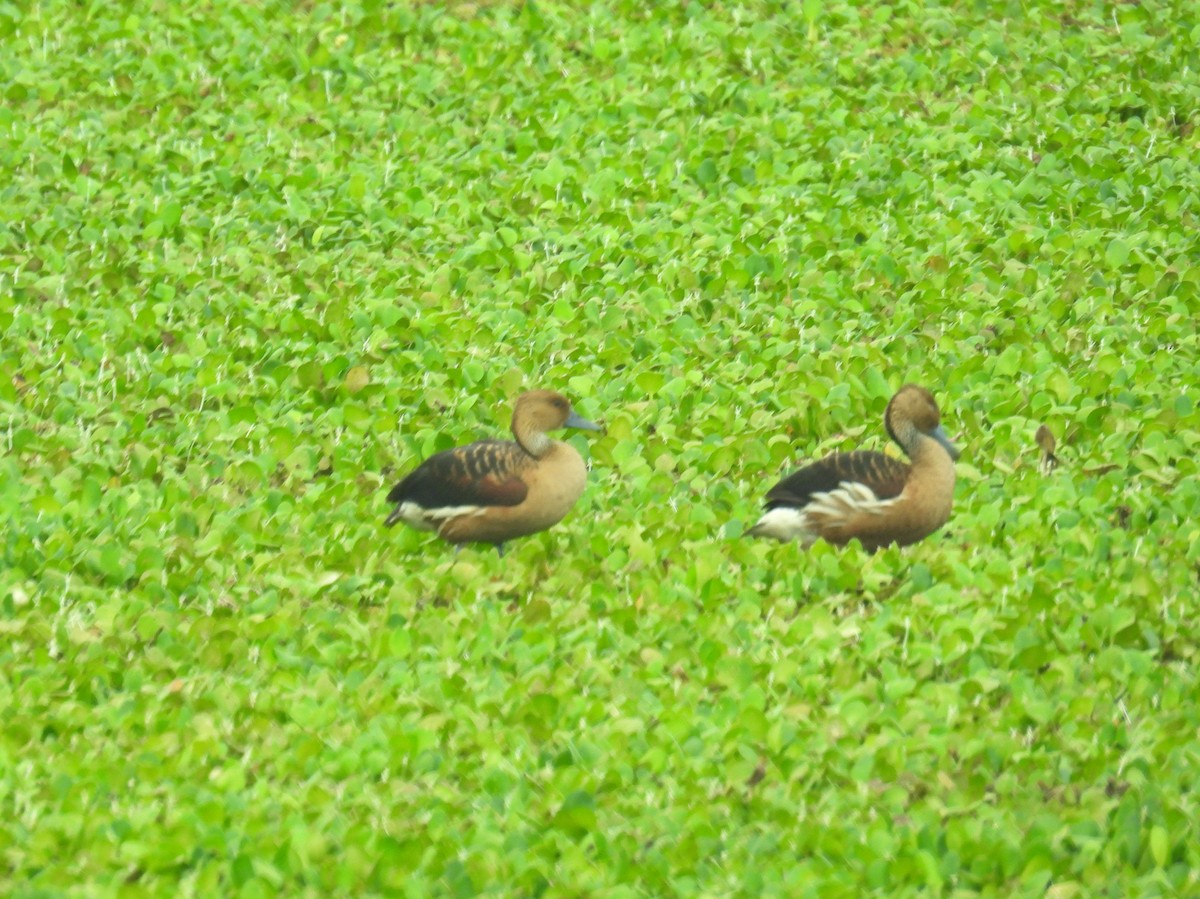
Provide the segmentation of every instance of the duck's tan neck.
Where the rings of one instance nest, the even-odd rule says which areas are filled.
[[[932,466],[940,466],[948,462],[953,467],[953,460],[945,449],[937,440],[923,433],[916,432],[915,439],[905,447],[914,467],[921,468]]]
[[[956,473],[954,460],[942,445],[932,437],[919,433],[909,452],[911,463],[911,476],[905,489],[912,502],[914,510],[923,510],[930,522],[936,522],[935,529],[947,520],[952,505]]]
[[[920,443],[923,435],[911,424],[906,423],[890,427],[893,438],[909,458],[915,462],[917,455],[920,451]]]
[[[533,456],[539,458],[545,455],[551,448],[554,442],[545,432],[530,428],[523,428],[514,423],[513,432],[519,445]]]
[[[945,461],[953,462],[949,455],[937,441],[910,424],[896,428],[896,438],[916,469],[933,465],[937,465]]]

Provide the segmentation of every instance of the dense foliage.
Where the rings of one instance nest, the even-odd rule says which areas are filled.
[[[1030,2],[456,3],[43,0],[0,4],[0,714],[0,891],[9,896],[534,895],[553,896],[1170,895],[1200,892],[1198,651],[1200,260],[1200,32],[1188,3]],[[964,455],[951,525],[919,546],[872,555],[742,539],[766,487],[797,461],[836,448],[885,446],[880,415],[891,391],[910,379],[932,387]],[[609,433],[570,438],[592,461],[588,492],[562,525],[509,547],[452,552],[423,533],[382,530],[383,493],[400,472],[436,450],[507,429],[511,397],[532,385],[559,388]],[[1042,421],[1057,434],[1063,466],[1043,477],[1033,436]]]

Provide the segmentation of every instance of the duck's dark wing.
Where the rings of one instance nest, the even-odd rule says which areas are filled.
[[[484,440],[434,454],[390,490],[386,500],[392,503],[413,503],[427,510],[452,507],[516,506],[525,500],[528,489],[520,474],[529,464],[532,457],[513,441]]]
[[[845,453],[835,453],[808,465],[786,477],[767,493],[765,503],[767,510],[782,506],[801,508],[809,503],[813,494],[835,490],[845,481],[860,483],[870,488],[881,501],[898,496],[903,490],[909,474],[909,465],[885,454],[871,451],[856,451]]]

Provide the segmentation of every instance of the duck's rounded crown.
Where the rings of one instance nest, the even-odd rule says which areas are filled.
[[[544,432],[558,430],[565,426],[572,413],[571,404],[562,394],[549,390],[533,390],[519,396],[514,406],[514,421],[531,430]]]

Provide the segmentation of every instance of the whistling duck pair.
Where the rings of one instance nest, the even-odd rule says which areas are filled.
[[[912,461],[910,465],[876,451],[836,452],[787,476],[766,494],[766,512],[747,533],[786,541],[798,538],[807,546],[819,539],[841,546],[856,538],[869,552],[890,544],[909,545],[938,530],[950,516],[958,452],[941,427],[938,407],[930,391],[912,384],[902,387],[890,400],[883,419],[888,433]],[[583,494],[587,467],[573,446],[547,437],[547,432],[564,428],[603,429],[573,412],[567,399],[554,391],[536,390],[518,397],[511,425],[516,441],[484,440],[433,455],[390,490],[387,499],[396,506],[385,522],[390,526],[401,520],[416,528],[433,531],[449,543],[493,543],[502,554],[505,541],[544,530],[561,520]]]

